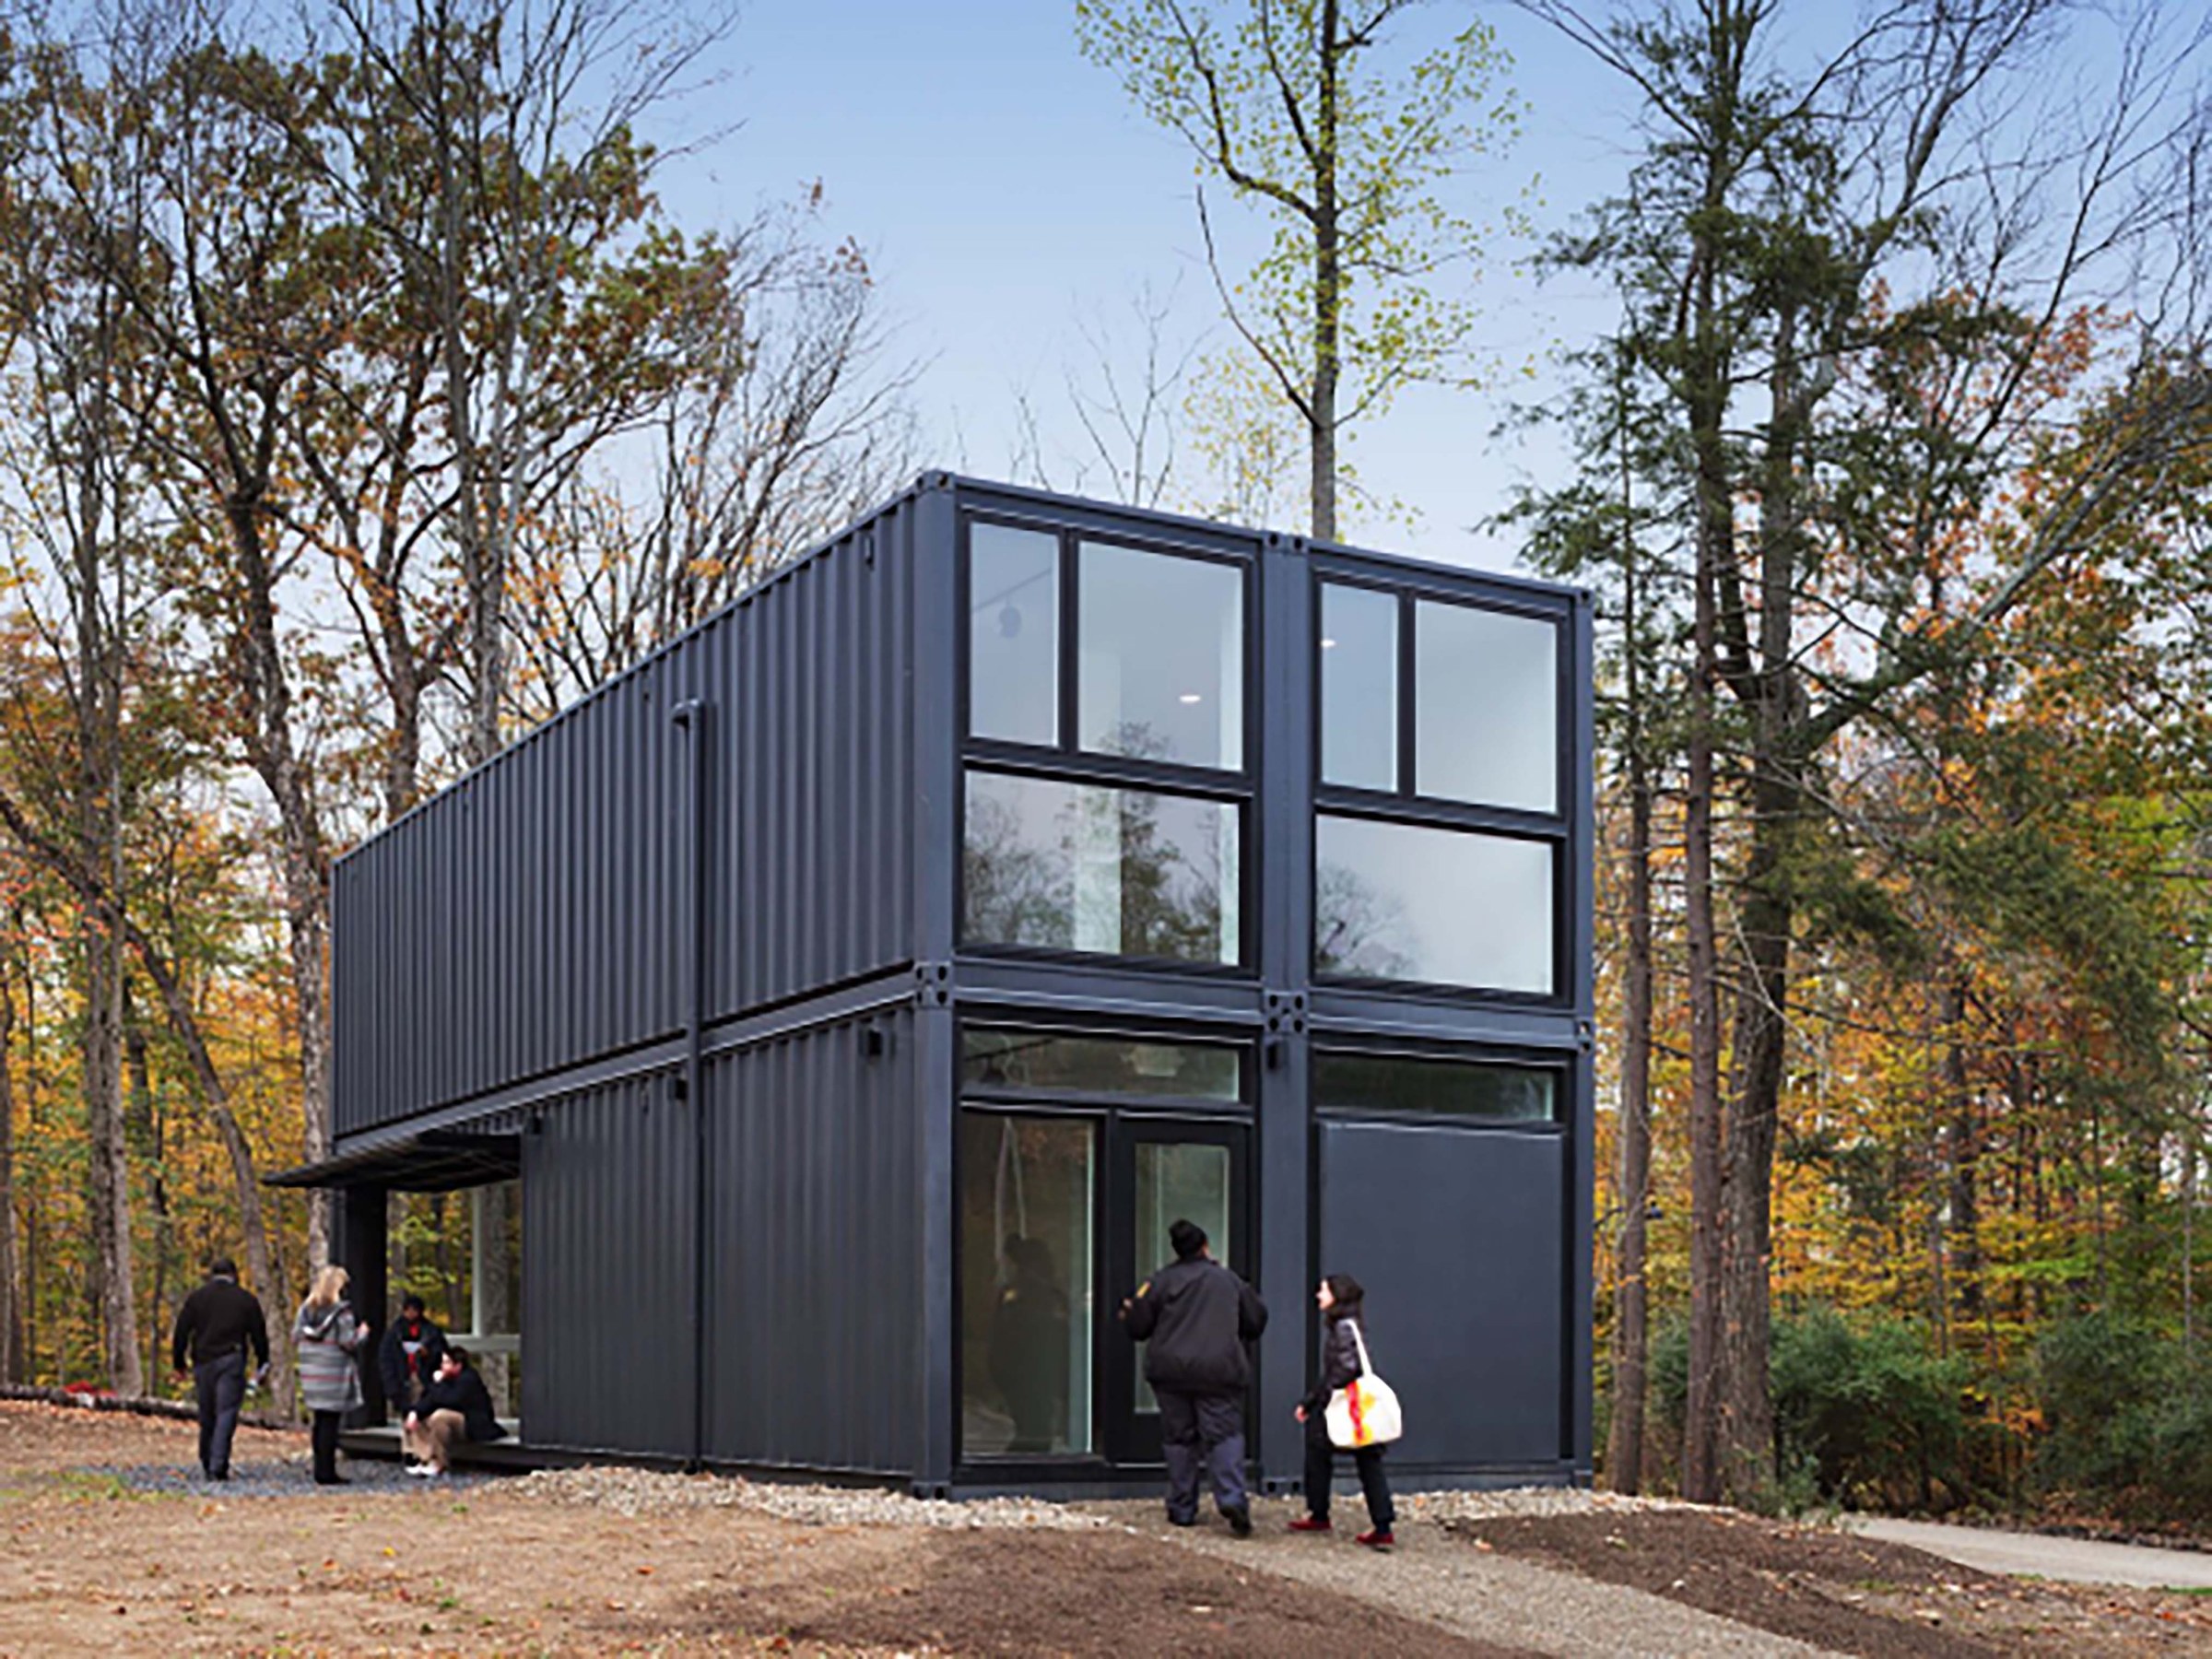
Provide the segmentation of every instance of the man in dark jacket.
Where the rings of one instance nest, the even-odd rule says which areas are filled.
[[[427,1318],[423,1298],[412,1292],[403,1299],[401,1316],[389,1326],[379,1347],[379,1368],[388,1408],[403,1416],[437,1374],[447,1346],[443,1331]]]
[[[1249,1502],[1244,1485],[1243,1398],[1251,1379],[1246,1346],[1262,1335],[1267,1311],[1250,1285],[1211,1257],[1205,1230],[1187,1219],[1177,1219],[1169,1231],[1177,1260],[1153,1275],[1122,1308],[1130,1336],[1147,1345],[1144,1371],[1159,1400],[1169,1486],[1166,1508],[1171,1524],[1195,1524],[1201,1467],[1209,1472],[1217,1506],[1239,1537],[1251,1534]]]
[[[488,1391],[464,1348],[447,1347],[437,1374],[403,1421],[403,1446],[407,1453],[422,1460],[410,1472],[430,1477],[442,1477],[449,1469],[452,1446],[458,1441],[483,1442],[504,1438],[506,1430],[498,1423]]]
[[[189,1365],[194,1382],[199,1430],[199,1460],[204,1475],[212,1481],[227,1481],[232,1443],[244,1393],[247,1348],[252,1348],[257,1368],[268,1365],[270,1352],[264,1312],[257,1299],[238,1284],[235,1264],[226,1256],[209,1262],[206,1280],[186,1297],[179,1311],[172,1337],[172,1368],[181,1381]]]

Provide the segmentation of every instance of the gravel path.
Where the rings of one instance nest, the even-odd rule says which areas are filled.
[[[1553,1654],[1673,1655],[1685,1659],[1820,1655],[1823,1650],[1701,1612],[1658,1596],[1511,1559],[1450,1536],[1430,1523],[1450,1516],[1571,1513],[1625,1504],[1608,1495],[1536,1488],[1523,1492],[1420,1494],[1399,1498],[1398,1546],[1385,1556],[1368,1551],[1352,1541],[1365,1520],[1355,1497],[1338,1516],[1339,1531],[1322,1537],[1290,1535],[1284,1529],[1303,1504],[1268,1500],[1254,1505],[1255,1536],[1240,1542],[1212,1517],[1197,1528],[1171,1528],[1154,1504],[1096,1505],[1131,1527],[1209,1556],[1232,1560],[1425,1620],[1468,1639]]]
[[[218,1484],[206,1479],[196,1468],[173,1465],[88,1465],[68,1471],[64,1477],[81,1484],[109,1482],[134,1493],[187,1495],[209,1499],[302,1499],[327,1496],[331,1489],[314,1485],[307,1458],[296,1460],[233,1460],[229,1479]],[[360,1493],[373,1493],[429,1488],[444,1491],[465,1489],[506,1477],[477,1473],[454,1472],[433,1482],[406,1475],[398,1464],[373,1460],[347,1460],[340,1470],[348,1486]]]

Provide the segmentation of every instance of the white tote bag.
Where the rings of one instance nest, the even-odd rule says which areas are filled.
[[[1360,1368],[1359,1374],[1330,1397],[1324,1416],[1331,1444],[1347,1451],[1391,1443],[1402,1436],[1402,1418],[1399,1401],[1392,1388],[1373,1372],[1359,1323],[1352,1325]]]

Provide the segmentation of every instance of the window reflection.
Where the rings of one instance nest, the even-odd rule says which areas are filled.
[[[1241,769],[1243,712],[1243,582],[1239,567],[1092,542],[1081,547],[1078,624],[1078,698],[1080,747],[1095,752],[1230,770]]]
[[[962,1410],[963,1451],[967,1456],[1082,1454],[1093,1451],[1092,1374],[1095,1128],[1088,1122],[964,1112],[960,1125]]]
[[[1320,971],[1540,994],[1553,992],[1554,853],[1548,843],[1413,825],[1325,816],[1317,818],[1314,966]]]
[[[963,1081],[970,1086],[1175,1097],[1182,1099],[1235,1100],[1241,1097],[1240,1049],[1227,1044],[1139,1041],[1116,1037],[1079,1036],[1036,1030],[971,1026],[962,1031]]]
[[[1366,1111],[1444,1114],[1491,1121],[1549,1122],[1556,1118],[1557,1073],[1547,1069],[1415,1056],[1317,1053],[1313,1060],[1313,1098],[1317,1106]]]
[[[1048,746],[1057,743],[1058,588],[1058,539],[1051,534],[977,522],[970,526],[970,729],[975,735]]]
[[[1397,788],[1398,720],[1398,600],[1393,594],[1329,582],[1322,587],[1320,656],[1322,712],[1321,761],[1323,780],[1329,783],[1389,792]]]
[[[1241,952],[1239,815],[1235,806],[1181,796],[971,771],[967,778],[962,936],[970,940],[1223,964],[1238,961]]]
[[[1558,629],[1550,622],[1425,600],[1416,606],[1415,789],[1421,795],[1541,812],[1556,810],[1559,761],[1556,664]]]

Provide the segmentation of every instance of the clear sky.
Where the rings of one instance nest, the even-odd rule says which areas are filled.
[[[697,125],[742,124],[669,178],[666,203],[687,223],[742,215],[758,202],[820,178],[829,193],[828,228],[868,247],[902,353],[927,361],[915,395],[929,459],[988,477],[1009,473],[1021,390],[1049,425],[1065,422],[1064,367],[1087,368],[1078,319],[1118,316],[1144,286],[1177,295],[1176,337],[1188,338],[1213,324],[1215,312],[1192,205],[1193,168],[1182,145],[1130,109],[1114,76],[1078,55],[1068,0],[753,0],[715,61],[724,77],[684,118]],[[1353,453],[1369,483],[1419,512],[1415,526],[1353,524],[1347,535],[1455,562],[1506,567],[1512,549],[1468,527],[1500,504],[1513,481],[1557,466],[1553,446],[1492,437],[1506,405],[1501,395],[1437,393],[1415,394],[1357,439]],[[1618,189],[1625,171],[1626,96],[1565,42],[1520,15],[1494,6],[1491,19],[1517,63],[1512,77],[1530,112],[1515,153],[1463,180],[1461,205],[1472,218],[1540,178],[1539,224],[1556,227],[1577,204]],[[1515,362],[1606,324],[1606,306],[1508,268],[1509,253],[1495,262],[1480,290],[1489,351]],[[1411,15],[1408,38],[1435,41],[1467,13],[1448,1]]]

